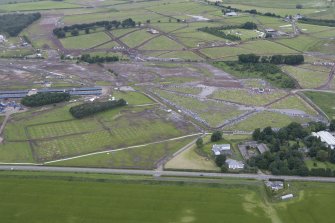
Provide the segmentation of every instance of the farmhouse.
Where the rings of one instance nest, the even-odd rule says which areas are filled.
[[[274,191],[276,191],[280,190],[284,188],[284,183],[281,181],[266,181],[265,183],[267,187]]]
[[[335,149],[335,137],[333,135],[326,131],[322,131],[318,132],[313,132],[312,135],[318,138],[323,142],[329,146],[330,146],[331,149]]]
[[[238,169],[242,169],[244,168],[244,164],[240,161],[239,161],[232,159],[227,159],[226,162],[228,164],[228,168],[231,169],[235,169],[233,170]]]
[[[230,154],[232,153],[231,150],[230,144],[219,144],[221,145],[214,144],[212,147],[212,152],[213,150],[214,155],[218,156],[219,155],[224,154],[228,155],[226,154]]]

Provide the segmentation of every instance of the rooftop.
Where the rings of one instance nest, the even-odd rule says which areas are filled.
[[[312,135],[321,139],[321,141],[325,143],[331,147],[331,149],[334,149],[335,147],[335,137],[333,135],[326,131],[321,131],[319,132],[313,132]]]

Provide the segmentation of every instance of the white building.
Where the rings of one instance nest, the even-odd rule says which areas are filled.
[[[225,13],[225,16],[238,16],[238,14],[236,12],[233,11]]]
[[[152,34],[159,34],[159,31],[158,31],[154,29],[149,29],[146,31]]]
[[[6,40],[4,35],[0,35],[0,43],[6,42],[4,41]]]
[[[221,154],[231,154],[231,149],[230,144],[218,144],[220,145],[215,144],[212,146],[212,150],[214,154],[215,155],[217,156]]]
[[[244,168],[244,164],[240,161],[235,160],[231,159],[227,159],[226,162],[228,164],[228,168],[231,169],[235,169],[233,170],[238,169],[242,169]]]
[[[329,146],[330,146],[331,149],[335,149],[335,137],[333,135],[326,131],[322,131],[318,132],[313,132],[312,135],[318,138],[323,142]]]
[[[289,194],[281,196],[281,199],[284,200],[289,199],[294,197],[293,194]]]

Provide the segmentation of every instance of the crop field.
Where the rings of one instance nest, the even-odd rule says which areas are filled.
[[[10,4],[3,5],[1,6],[1,10],[9,12],[14,11],[12,12],[21,11],[34,11],[38,10],[57,9],[62,9],[79,8],[84,7],[78,4],[70,4],[65,2],[55,1],[39,1],[37,2],[33,2]]]
[[[335,118],[335,111],[334,100],[335,94],[333,93],[314,92],[304,92],[305,95],[309,98],[320,108],[327,114],[329,118]]]
[[[79,158],[74,159],[70,160],[51,163],[51,165],[62,166],[74,166],[91,167],[114,168],[120,168],[143,169],[152,169],[156,168],[157,162],[171,155],[178,150],[189,143],[194,140],[193,136],[188,138],[149,145],[141,147],[112,152],[108,152],[100,154]]]
[[[225,219],[236,222],[262,222],[267,223],[276,222],[295,223],[297,218],[307,223],[321,222],[326,223],[331,223],[333,214],[332,204],[334,201],[335,191],[332,183],[289,182],[291,189],[296,197],[290,201],[272,202],[267,201],[267,196],[263,188],[262,182],[241,180],[226,179],[218,183],[206,184],[187,182],[182,184],[175,182],[164,183],[148,177],[79,174],[54,173],[48,176],[42,173],[13,173],[3,172],[0,177],[2,182],[0,186],[0,194],[2,198],[1,206],[2,219],[6,222],[36,222],[37,217],[40,221],[57,222],[66,222],[69,218],[73,222],[82,222],[86,220],[94,220],[99,215],[99,222],[108,222],[112,221],[125,222],[193,222],[197,223],[218,221]]]
[[[296,79],[301,87],[306,88],[315,88],[320,86],[326,82],[328,78],[329,73],[327,72],[323,72],[296,67],[290,66],[285,66],[281,69],[289,74]]]
[[[304,123],[311,121],[311,120],[305,118],[297,117],[291,117],[283,114],[271,112],[263,111],[265,112],[260,112],[248,117],[244,120],[243,120],[238,123],[234,124],[235,125],[225,127],[226,130],[237,130],[250,132],[254,130],[256,126],[256,128],[264,128],[270,126],[274,128],[280,128],[285,126],[291,123],[291,122]]]
[[[288,93],[284,92],[286,91],[274,90],[270,92],[262,93],[258,93],[250,90],[238,89],[221,89],[223,90],[218,90],[213,93],[210,97],[212,98],[225,100],[233,102],[241,103],[242,104],[259,106],[261,105],[265,105],[275,100],[285,96]]]
[[[144,30],[140,30],[135,32],[134,32],[127,35],[121,39],[127,46],[131,47],[135,47],[139,45],[149,39],[154,37],[154,35],[149,33]]]

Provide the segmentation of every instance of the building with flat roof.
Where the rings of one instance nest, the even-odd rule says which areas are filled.
[[[230,144],[218,144],[220,145],[215,144],[212,146],[212,150],[214,154],[215,155],[217,156],[223,154],[227,154],[225,155],[231,154],[231,149]]]
[[[314,136],[318,138],[323,142],[328,145],[331,149],[334,149],[335,147],[335,137],[330,133],[326,131],[321,131],[319,132],[312,132],[312,136]]]

